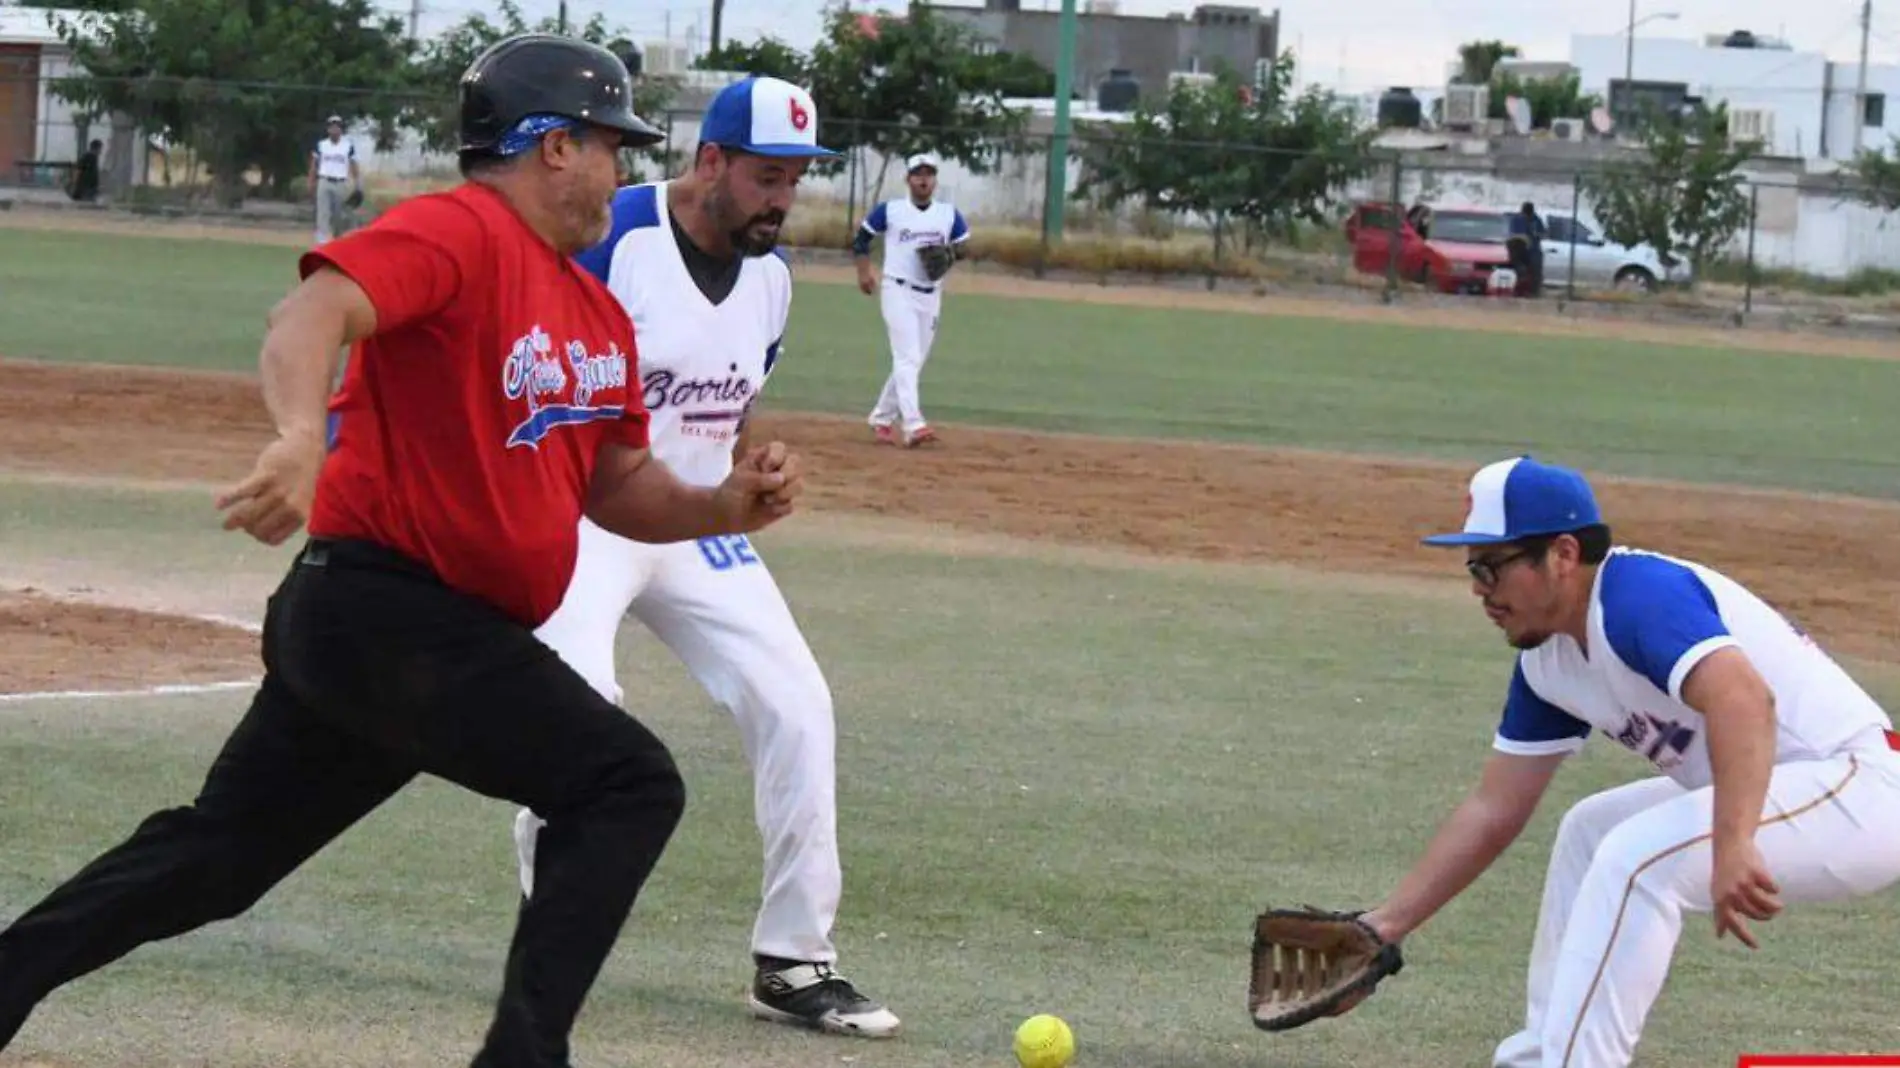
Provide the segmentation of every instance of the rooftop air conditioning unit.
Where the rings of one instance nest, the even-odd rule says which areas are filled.
[[[1489,114],[1489,86],[1483,85],[1448,84],[1445,90],[1443,111],[1445,127],[1457,129],[1471,129],[1481,125]]]
[[[1583,119],[1577,118],[1558,118],[1552,120],[1550,128],[1553,138],[1565,141],[1584,141],[1587,136],[1587,128]]]

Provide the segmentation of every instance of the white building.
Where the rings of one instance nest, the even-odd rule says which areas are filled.
[[[1573,35],[1570,61],[1578,69],[1584,91],[1600,93],[1615,107],[1626,73],[1638,94],[1659,99],[1696,97],[1711,105],[1726,101],[1733,129],[1740,135],[1760,136],[1767,147],[1763,154],[1792,158],[1845,160],[1853,157],[1858,119],[1862,147],[1883,149],[1900,130],[1900,114],[1889,127],[1885,107],[1889,94],[1900,94],[1900,65],[1869,63],[1864,108],[1856,105],[1857,62],[1833,62],[1823,53],[1796,50],[1772,38],[1758,37],[1754,47],[1724,46],[1727,35],[1699,39],[1644,36],[1638,33],[1632,50],[1626,34]]]
[[[78,11],[18,7],[0,2],[0,185],[58,184],[64,180],[64,173],[46,165],[71,165],[90,139],[111,143],[109,120],[86,123],[70,104],[51,90],[56,79],[69,75],[73,69],[72,55],[55,28],[55,20],[79,16]],[[144,151],[131,160],[130,181],[143,183],[148,166]],[[135,133],[125,148],[143,143],[143,138]]]

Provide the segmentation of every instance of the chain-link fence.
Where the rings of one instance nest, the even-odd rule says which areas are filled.
[[[1601,165],[1572,144],[1523,142],[1477,155],[1376,150],[1355,158],[1170,139],[1135,141],[1121,125],[1078,124],[1060,166],[1052,166],[1053,135],[1036,129],[1012,135],[833,119],[821,131],[829,143],[860,146],[806,177],[787,237],[795,245],[844,250],[873,203],[905,193],[904,156],[930,150],[942,160],[938,196],[955,204],[970,222],[974,253],[1019,267],[1101,276],[1199,276],[1211,287],[1221,281],[1319,282],[1377,289],[1389,299],[1404,292],[1532,292],[1578,300],[1646,293],[1694,284],[1733,287],[1743,308],[1754,306],[1756,283],[1800,281],[1846,293],[1900,279],[1900,227],[1831,186],[1798,174],[1748,173],[1748,223],[1695,270],[1648,246],[1624,247],[1607,240],[1589,195],[1591,174]],[[118,204],[226,211],[241,201],[252,214],[313,215],[313,154],[329,114],[344,116],[369,214],[399,199],[459,180],[452,151],[455,104],[452,96],[355,91],[336,87],[148,80],[110,86],[120,109],[88,112],[59,100],[47,84],[12,85],[0,78],[0,183],[50,198],[72,195],[72,178],[96,141],[100,199]],[[692,164],[700,112],[675,108],[647,116],[668,134],[667,142],[632,159],[632,181],[673,176]],[[1509,216],[1524,204],[1534,205],[1539,233],[1514,255]]]

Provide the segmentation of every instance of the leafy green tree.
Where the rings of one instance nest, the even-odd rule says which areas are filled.
[[[1004,105],[1005,91],[993,78],[994,66],[980,61],[977,35],[967,27],[943,18],[926,4],[913,0],[905,15],[857,13],[840,4],[826,9],[824,35],[809,54],[809,88],[821,109],[825,145],[843,151],[868,148],[884,157],[873,181],[867,172],[866,195],[881,191],[892,160],[926,148],[977,173],[990,172],[1018,144],[1028,116]],[[824,172],[846,165],[843,161],[827,161]]]
[[[1900,211],[1900,138],[1894,138],[1891,145],[1878,149],[1862,148],[1843,170],[1848,181],[1844,185],[1851,199],[1880,211]]]
[[[1575,73],[1550,78],[1526,78],[1509,71],[1495,71],[1490,79],[1489,112],[1491,119],[1508,118],[1504,105],[1510,96],[1524,98],[1530,105],[1533,129],[1548,129],[1555,118],[1584,118],[1604,101],[1596,94],[1583,92],[1579,75]]]
[[[1005,51],[997,51],[992,53],[974,56],[971,60],[975,80],[981,84],[993,87],[1004,97],[1042,99],[1054,97],[1056,89],[1055,73],[1031,56]]]
[[[439,152],[453,152],[458,142],[459,107],[458,86],[463,72],[483,51],[507,37],[526,32],[563,33],[558,17],[550,16],[530,25],[515,0],[499,0],[494,9],[495,21],[480,12],[472,13],[428,42],[409,73],[414,95],[403,122],[418,132],[427,148]],[[667,78],[644,77],[636,81],[633,103],[636,114],[661,127],[677,87]],[[583,25],[566,30],[566,34],[610,49],[624,56],[630,47],[626,38],[598,12]],[[664,146],[654,146],[641,152],[639,157],[656,162],[664,159]]]
[[[1686,260],[1699,273],[1750,221],[1750,198],[1739,170],[1761,147],[1753,142],[1736,142],[1730,136],[1726,104],[1680,117],[1650,116],[1646,126],[1644,154],[1612,164],[1585,180],[1583,191],[1609,239],[1625,245],[1650,244],[1666,267]]]
[[[1458,80],[1464,84],[1479,85],[1490,83],[1497,66],[1503,59],[1520,57],[1521,53],[1518,47],[1496,40],[1467,42],[1459,47],[1461,72]]]
[[[775,77],[801,85],[808,84],[810,60],[804,53],[775,37],[767,35],[748,43],[727,41],[717,49],[701,56],[693,63],[696,69],[719,71],[734,71],[766,77]]]
[[[1246,223],[1250,233],[1286,233],[1298,222],[1326,224],[1337,189],[1370,171],[1372,130],[1362,129],[1331,93],[1314,86],[1297,96],[1291,92],[1292,56],[1287,52],[1275,65],[1258,93],[1230,70],[1220,70],[1211,84],[1178,83],[1158,106],[1141,103],[1126,123],[1085,123],[1079,141],[1084,173],[1072,196],[1113,208],[1132,200],[1149,209],[1210,217],[1220,234],[1231,219]]]
[[[191,147],[209,169],[217,202],[234,207],[246,196],[252,170],[269,190],[282,196],[306,173],[309,149],[329,112],[352,119],[393,116],[401,104],[389,93],[410,59],[401,19],[380,15],[369,0],[142,0],[136,5],[53,16],[55,28],[72,53],[77,72],[54,81],[53,91],[87,114],[123,113],[152,133]]]

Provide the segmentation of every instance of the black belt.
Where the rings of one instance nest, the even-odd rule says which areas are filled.
[[[898,278],[891,278],[890,280],[895,283],[918,292],[927,294],[935,292],[937,287],[933,285],[929,286],[921,285]]]
[[[316,568],[339,567],[398,572],[437,582],[441,581],[433,569],[419,560],[375,542],[358,539],[339,539],[311,538],[297,558],[300,565]]]

